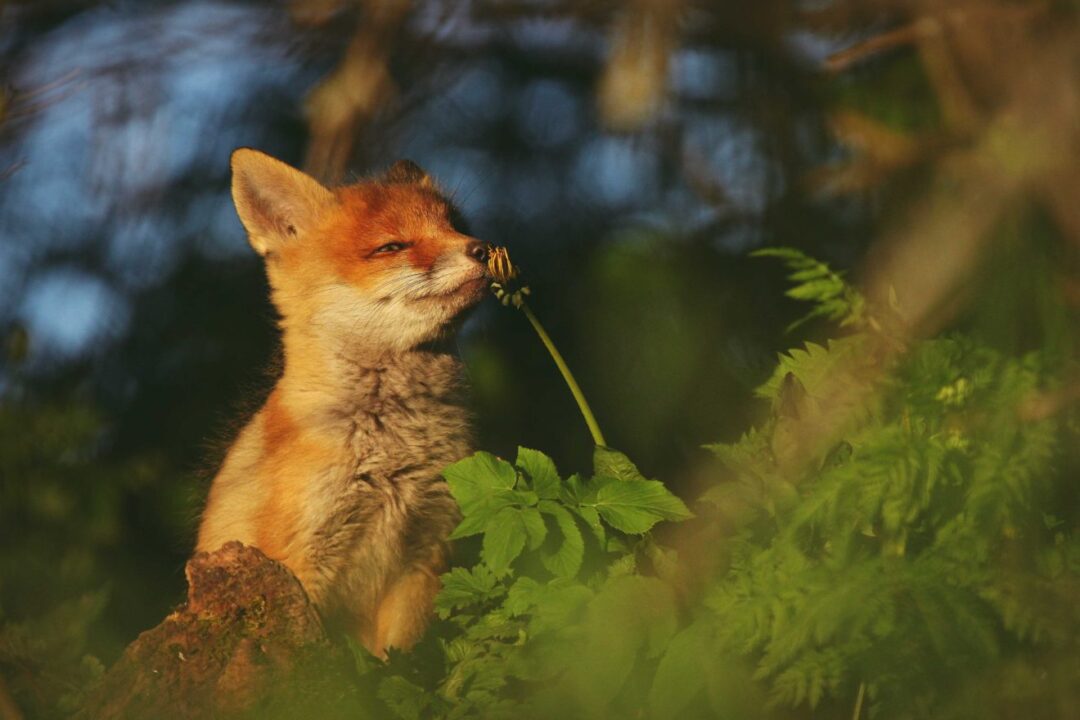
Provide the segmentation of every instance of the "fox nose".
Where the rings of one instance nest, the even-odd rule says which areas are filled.
[[[466,253],[468,256],[481,263],[486,263],[488,255],[487,245],[478,241],[473,241],[468,244],[466,248]]]

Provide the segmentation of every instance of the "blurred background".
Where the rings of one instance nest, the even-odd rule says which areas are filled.
[[[247,244],[229,196],[228,156],[238,145],[259,148],[332,183],[375,174],[402,156],[421,164],[459,204],[475,237],[509,247],[534,291],[532,304],[574,369],[610,443],[685,497],[693,497],[706,473],[701,444],[734,439],[765,413],[751,392],[772,370],[777,352],[836,331],[825,323],[785,331],[803,309],[782,294],[789,285],[779,264],[746,257],[756,247],[792,245],[848,271],[871,297],[891,297],[917,335],[963,328],[1010,355],[1043,348],[1069,367],[1074,360],[1080,288],[1080,43],[1076,2],[992,0],[706,1],[676,0],[294,0],[290,2],[11,0],[0,3],[0,378],[0,646],[25,657],[62,657],[76,675],[106,662],[183,598],[183,571],[208,483],[235,428],[269,391],[277,343],[261,262]],[[522,316],[489,300],[472,317],[458,342],[474,384],[479,447],[509,457],[518,444],[544,450],[567,472],[588,467],[591,440],[557,372]]]

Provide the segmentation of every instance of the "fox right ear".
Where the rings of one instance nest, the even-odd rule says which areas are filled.
[[[390,183],[396,183],[417,184],[425,188],[434,188],[434,182],[430,176],[418,165],[412,161],[405,158],[394,163],[387,171],[385,175],[386,181]]]
[[[265,256],[271,254],[284,243],[313,228],[323,213],[337,202],[333,193],[310,176],[261,152],[241,147],[231,155],[232,181],[232,196],[240,219],[248,234],[250,243],[259,254]]]

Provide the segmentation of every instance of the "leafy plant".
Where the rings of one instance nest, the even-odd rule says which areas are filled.
[[[640,655],[656,659],[679,625],[675,589],[660,577],[671,570],[672,552],[653,542],[648,532],[661,520],[677,521],[692,517],[685,505],[659,482],[645,478],[625,455],[605,447],[596,448],[592,477],[561,477],[552,459],[537,451],[521,447],[513,464],[482,451],[447,468],[444,474],[465,516],[453,537],[481,537],[480,561],[472,567],[458,567],[445,574],[436,610],[446,624],[438,642],[443,661],[433,688],[422,687],[391,667],[365,666],[371,672],[381,676],[378,694],[397,717],[540,715],[566,702],[600,713],[624,693]],[[591,671],[580,673],[583,662]]]
[[[781,247],[770,247],[752,252],[751,257],[771,257],[783,260],[790,270],[789,279],[795,284],[784,294],[794,299],[814,302],[814,307],[809,313],[789,326],[790,331],[813,319],[824,318],[838,323],[842,327],[857,325],[863,322],[866,316],[866,303],[862,296],[844,281],[842,274],[833,270],[827,265],[793,248]]]
[[[712,585],[705,601],[722,650],[754,659],[754,677],[767,685],[773,705],[818,705],[828,697],[853,701],[865,690],[870,715],[946,717],[943,706],[956,686],[1021,653],[1036,665],[1055,651],[1076,646],[1078,556],[1075,518],[1049,526],[1044,515],[1062,489],[1054,467],[1061,429],[1055,417],[1024,418],[1023,404],[1053,380],[1036,355],[1010,359],[962,336],[916,342],[907,356],[891,358],[875,375],[867,372],[877,342],[866,333],[789,354],[759,391],[779,409],[768,426],[734,444],[712,447],[734,476],[705,498],[740,521],[729,570]],[[786,463],[777,443],[785,435],[808,435],[831,445],[806,451],[815,459],[807,465]],[[842,301],[849,324],[859,324],[854,290],[821,285],[817,300],[837,319]],[[875,387],[856,410],[829,413],[837,388],[850,383]],[[1019,613],[1005,586],[1027,597],[1046,591],[1038,612]],[[785,378],[798,379],[800,412],[786,413],[792,386]],[[798,269],[807,265],[798,253],[772,253]],[[801,427],[824,420],[837,423],[837,434]],[[1036,638],[1031,623],[1044,626]]]
[[[397,666],[368,666],[379,679],[379,696],[396,717],[605,717],[646,712],[650,717],[756,717],[805,711],[861,717],[957,717],[1002,715],[1015,705],[1050,716],[1063,700],[1047,695],[1047,680],[1074,673],[1080,560],[1074,507],[1060,511],[1064,480],[1055,469],[1064,427],[1056,417],[1024,417],[1025,402],[1054,383],[1052,373],[1036,355],[1009,358],[961,335],[918,341],[889,336],[856,291],[834,273],[794,251],[770,253],[787,261],[822,315],[856,332],[785,354],[757,393],[772,404],[770,419],[734,443],[709,446],[727,475],[696,503],[705,539],[682,541],[677,550],[658,544],[649,534],[659,522],[689,519],[687,507],[658,482],[646,479],[623,454],[597,447],[592,477],[563,477],[544,454],[521,447],[513,464],[481,452],[448,468],[445,474],[465,516],[454,537],[479,539],[479,563],[448,572],[436,606],[443,625],[435,666],[427,682],[411,678]],[[712,556],[717,571],[703,578],[685,554]],[[713,523],[730,528],[718,542]]]

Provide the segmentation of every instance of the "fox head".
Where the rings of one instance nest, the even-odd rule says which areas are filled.
[[[258,151],[242,148],[232,154],[232,197],[252,247],[264,258],[273,298],[285,331],[335,346],[333,352],[401,352],[441,336],[457,316],[480,299],[485,286],[486,246],[453,228],[453,208],[419,167],[408,161],[397,162],[383,177],[337,188],[327,188],[308,175]]]

